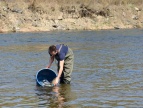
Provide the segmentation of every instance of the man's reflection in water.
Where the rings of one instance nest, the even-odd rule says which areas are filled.
[[[65,84],[61,84],[60,86],[56,86],[52,88],[40,88],[38,91],[38,95],[37,93],[39,100],[39,108],[40,106],[44,106],[46,107],[47,105],[47,108],[68,108],[68,107],[65,103],[75,99],[75,94],[71,92],[71,85]]]
[[[65,100],[65,97],[60,93],[60,89],[57,85],[56,87],[52,87],[54,88],[52,89],[55,94],[56,99],[55,101],[54,99],[55,105],[56,103],[58,108],[62,108]],[[53,107],[51,105],[53,104],[49,105],[49,106]]]

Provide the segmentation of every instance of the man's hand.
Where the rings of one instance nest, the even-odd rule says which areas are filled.
[[[53,82],[54,86],[58,84],[59,80],[59,77],[57,77],[53,80],[52,84]]]
[[[49,66],[46,67],[47,69],[51,67]]]

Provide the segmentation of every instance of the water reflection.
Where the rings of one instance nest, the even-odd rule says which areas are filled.
[[[12,52],[19,51],[24,51],[26,52],[33,51],[31,52],[35,51],[33,52],[38,51],[44,51],[48,49],[49,45],[45,44],[38,44],[32,45],[28,44],[30,45],[26,44],[28,45],[18,45],[4,46],[0,46],[0,50],[3,51],[14,51]]]
[[[39,99],[39,107],[49,106],[47,107],[49,108],[69,108],[68,104],[67,106],[66,103],[67,102],[68,102],[74,99],[76,98],[74,97],[76,97],[74,93],[71,92],[71,85],[61,84],[61,85],[53,87],[49,88],[51,87],[37,87],[37,91],[38,91],[37,95]],[[70,108],[72,108],[71,106]]]

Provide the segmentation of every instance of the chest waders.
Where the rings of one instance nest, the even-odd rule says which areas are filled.
[[[71,80],[71,74],[73,70],[74,56],[73,52],[68,46],[68,51],[65,57],[64,62],[63,70],[60,78],[60,83],[70,84]],[[60,68],[59,62],[61,61],[58,61],[58,72]],[[59,53],[62,47],[62,45],[61,45],[58,51]]]

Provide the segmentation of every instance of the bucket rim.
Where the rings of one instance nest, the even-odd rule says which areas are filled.
[[[49,68],[42,68],[44,69],[40,69],[36,74],[36,80],[38,84],[42,86],[39,82],[37,77],[40,71],[44,70],[45,69],[52,70],[50,71],[54,72],[57,77],[57,73],[56,72]]]

